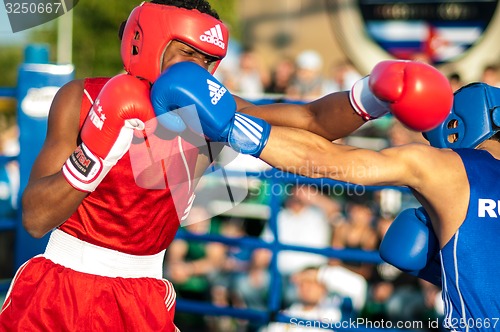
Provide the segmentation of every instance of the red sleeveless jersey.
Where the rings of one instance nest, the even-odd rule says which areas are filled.
[[[177,136],[168,138],[160,138],[154,134],[144,138],[135,138],[130,149],[110,171],[96,189],[86,197],[73,215],[60,226],[61,230],[84,241],[103,247],[134,255],[153,255],[167,248],[173,239],[180,225],[180,219],[188,209],[193,192],[192,181],[199,149]],[[90,78],[85,80],[80,116],[80,129],[94,101],[109,78]]]

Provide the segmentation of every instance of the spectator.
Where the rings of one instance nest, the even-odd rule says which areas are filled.
[[[268,270],[272,255],[270,251],[264,248],[254,249],[251,258],[249,268],[247,273],[238,275],[235,280],[235,291],[237,295],[243,302],[244,306],[252,309],[263,310],[267,310],[267,296],[269,288],[270,278],[269,270]]]
[[[252,49],[244,49],[239,56],[239,63],[237,69],[232,73],[227,73],[227,76],[223,83],[232,91],[237,93],[242,97],[251,99],[262,98],[264,91],[264,87],[269,83],[269,73],[261,64],[257,55]]]
[[[252,250],[244,246],[224,246],[224,253],[225,259],[220,269],[215,276],[211,290],[213,302],[219,306],[227,306],[231,305],[237,307],[243,307],[244,305],[241,299],[238,295],[235,285],[235,281],[240,275],[248,273],[252,254]],[[245,220],[238,218],[227,218],[222,221],[220,229],[220,235],[230,238],[239,238],[247,236],[243,224]]]
[[[344,222],[343,207],[342,202],[336,197],[330,197],[327,193],[329,188],[325,185],[320,183],[320,186],[316,185],[304,186],[300,188],[300,192],[296,194],[305,199],[311,204],[318,209],[324,212],[325,215],[332,226]],[[322,184],[325,187],[321,187]]]
[[[375,217],[374,213],[374,209],[371,205],[371,198],[369,199],[365,196],[354,196],[350,197],[346,204],[346,223],[339,225],[334,232],[331,244],[333,248],[340,249],[348,248],[351,249],[359,249],[371,251],[377,249],[377,235],[375,230],[372,225]],[[352,271],[357,273],[363,276],[367,279],[371,276],[372,264],[355,262],[341,262],[335,258],[329,261],[331,265],[343,265]]]
[[[307,50],[302,52],[297,56],[296,61],[297,70],[295,78],[290,86],[287,90],[287,98],[292,99],[308,101],[316,99],[323,95],[322,87],[323,85],[323,76],[322,72],[323,66],[323,61],[319,53],[313,50]]]
[[[344,314],[352,316],[355,316],[359,314],[363,308],[366,302],[368,284],[364,277],[341,266],[337,266],[323,265],[316,269],[307,269],[304,271],[297,273],[293,276],[293,280],[296,284],[300,278],[305,277],[313,278],[326,285],[329,293],[338,295],[342,297],[344,301]]]
[[[442,299],[442,292],[441,288],[433,284],[422,279],[418,279],[423,293],[425,309],[424,314],[423,321],[433,321],[437,319],[442,321],[439,325],[439,331],[446,331],[443,326],[442,322],[444,317],[444,303]]]
[[[328,323],[332,324],[342,320],[344,312],[343,304],[345,299],[337,294],[330,293],[325,282],[318,277],[319,268],[315,267],[310,267],[302,270],[295,274],[292,279],[297,289],[297,301],[284,310],[284,313],[291,318],[290,324],[282,323],[271,323],[261,332],[283,332],[292,329],[298,332],[308,332],[323,331],[321,327]],[[299,326],[296,321],[300,319],[314,320],[318,323],[309,325],[317,327],[306,327],[306,324]]]
[[[500,87],[500,69],[498,65],[494,64],[489,64],[491,65],[486,65],[483,69],[483,71],[480,80],[481,81],[492,86],[496,87]]]
[[[362,78],[361,74],[355,69],[351,62],[347,60],[345,60],[334,63],[330,69],[330,77],[325,78],[323,86],[323,94],[327,94],[332,92],[341,91],[347,91],[351,89],[355,82]]]
[[[277,220],[278,226],[278,238],[281,243],[301,246],[321,248],[322,247],[328,247],[331,236],[331,230],[326,213],[323,207],[313,204],[314,199],[318,194],[316,190],[306,185],[299,185],[292,188],[290,194],[286,199],[284,208],[278,214]],[[320,265],[326,262],[326,258],[320,255],[301,252],[295,252],[290,251],[280,253],[278,260],[278,266],[281,273],[288,276],[292,275],[307,266],[314,265]],[[262,237],[266,240],[271,241],[273,236],[269,228],[265,228]]]
[[[176,288],[177,297],[193,300],[206,301],[211,301],[210,292],[211,280],[213,276],[221,267],[224,261],[224,246],[218,243],[208,242],[189,241],[181,238],[176,238],[167,251],[164,265],[165,277],[171,281]],[[186,232],[197,234],[209,234],[211,221],[208,217],[206,210],[201,207],[193,207],[188,217],[187,226],[179,230],[179,234]],[[195,332],[208,329],[207,323],[202,316],[183,313],[178,313],[175,318],[175,323],[180,330],[185,331],[190,331]],[[195,220],[199,222],[190,223],[190,220]]]
[[[393,322],[400,321],[415,321],[423,319],[426,310],[423,293],[419,283],[418,278],[402,272],[402,271],[387,263],[383,262],[374,266],[369,281],[369,289],[367,301],[363,314],[366,318],[374,321],[389,320]],[[394,219],[395,218],[386,216],[377,219],[377,235],[379,243]]]
[[[456,91],[464,85],[464,83],[459,73],[455,72],[452,73],[448,75],[448,79],[452,88],[452,89],[454,92]]]
[[[279,241],[284,244],[321,248],[322,247],[328,247],[331,236],[331,229],[326,215],[324,210],[313,203],[314,199],[318,194],[316,190],[306,185],[299,185],[292,188],[290,194],[286,199],[284,208],[278,214],[277,221]],[[285,275],[289,276],[310,265],[320,265],[327,262],[324,256],[308,253],[287,251],[280,253],[278,260],[278,266],[281,273]],[[273,241],[273,235],[268,227],[263,230],[262,239],[269,241]]]
[[[217,306],[227,306],[241,308],[257,306],[261,309],[265,309],[265,295],[259,294],[259,289],[267,288],[268,280],[252,280],[256,275],[252,273],[250,267],[254,268],[252,260],[252,256],[253,250],[245,245],[234,246],[230,245],[224,245],[224,261],[221,267],[214,276],[211,287],[212,303]],[[253,326],[252,322],[242,321],[226,316],[210,317],[209,320],[213,331],[238,331],[242,330],[249,331]],[[219,234],[228,238],[239,238],[248,236],[244,226],[245,219],[234,217],[225,217],[220,221]],[[251,280],[245,284],[240,282],[241,278],[245,279],[247,278]],[[248,287],[241,291],[240,287]]]
[[[269,82],[265,89],[265,92],[271,94],[285,95],[295,76],[296,68],[295,62],[292,58],[288,57],[282,57],[278,61],[272,69]]]

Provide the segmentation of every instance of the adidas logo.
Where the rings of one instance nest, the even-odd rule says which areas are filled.
[[[200,36],[200,40],[204,42],[209,42],[207,43],[213,44],[221,48],[221,49],[225,49],[225,45],[223,36],[220,24],[217,24],[217,25],[206,31]]]
[[[208,88],[210,93],[211,101],[212,105],[216,105],[219,101],[227,91],[228,90],[224,87],[208,79],[207,80]]]

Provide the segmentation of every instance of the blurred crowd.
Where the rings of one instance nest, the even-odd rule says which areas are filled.
[[[235,58],[222,63],[215,76],[234,93],[247,99],[260,99],[265,97],[307,101],[316,99],[332,92],[348,90],[362,76],[349,60],[340,60],[330,63],[326,62],[318,51],[311,49],[304,50],[293,57],[284,55],[268,69],[255,51],[251,49],[242,49]],[[493,86],[500,86],[500,63],[484,64],[481,76],[476,79]],[[458,72],[452,72],[447,75],[454,91],[468,82],[464,82]],[[433,65],[429,58],[419,53],[414,55],[412,60],[424,62]]]
[[[341,61],[331,64],[327,69],[323,59],[319,53],[313,50],[306,50],[294,57],[284,56],[273,65],[271,70],[267,70],[259,59],[257,54],[251,49],[246,49],[241,51],[237,60],[221,64],[215,76],[234,93],[247,99],[259,99],[265,96],[293,100],[313,100],[331,92],[348,90],[361,76],[349,61]]]
[[[385,233],[397,214],[404,209],[420,205],[410,193],[403,190],[384,189],[351,193],[326,186],[299,185],[287,186],[280,189],[282,205],[277,216],[277,234],[270,226],[267,220],[227,214],[214,217],[202,206],[194,206],[189,217],[200,221],[186,224],[168,250],[165,260],[165,277],[174,283],[178,298],[209,302],[215,305],[266,310],[269,306],[273,253],[268,249],[227,245],[223,243],[187,240],[182,235],[186,233],[222,235],[231,238],[250,237],[268,242],[273,241],[276,235],[282,244],[318,248],[350,249],[365,252],[376,251]],[[281,276],[281,297],[280,310],[291,317],[318,320],[338,321],[360,317],[373,321],[421,321],[425,331],[429,320],[439,318],[443,313],[440,288],[409,275],[385,263],[365,263],[298,251],[284,251],[278,255],[276,264]],[[288,100],[313,100],[332,92],[348,90],[361,76],[348,60],[327,65],[317,51],[307,49],[294,58],[284,57],[269,70],[263,68],[256,53],[251,50],[243,50],[237,60],[219,68],[217,76],[233,93],[249,99],[269,98]],[[427,143],[420,134],[410,131],[394,119],[389,117],[369,122],[351,137],[345,139],[347,143],[375,149],[415,142]],[[181,331],[249,331],[270,332],[287,331],[291,324],[275,323],[263,327],[253,322],[225,317],[201,316],[178,312],[176,322]],[[0,164],[0,220],[15,217],[18,172],[16,163]],[[13,236],[3,235],[0,259],[3,273],[0,278],[8,278],[12,265],[12,255],[4,255],[13,251]],[[16,136],[13,125],[2,129],[0,137],[0,154],[14,154],[12,146]],[[482,81],[494,86],[500,86],[500,68],[496,65],[484,66]],[[465,84],[456,72],[448,76],[454,90]],[[319,331],[320,329],[294,326],[294,331]],[[267,204],[266,197],[260,196],[260,204]]]

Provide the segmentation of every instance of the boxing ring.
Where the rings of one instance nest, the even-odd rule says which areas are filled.
[[[30,109],[29,101],[36,107],[47,107],[46,103],[52,93],[64,84],[72,79],[74,74],[73,67],[68,65],[49,65],[44,49],[27,47],[26,62],[20,66],[18,84],[16,88],[0,88],[0,98],[13,98],[17,100],[17,122],[19,129],[19,140],[20,152],[18,156],[0,156],[0,167],[12,161],[17,161],[19,165],[20,183],[19,193],[26,186],[31,168],[35,158],[41,148],[46,132],[46,114],[35,114]],[[218,235],[197,235],[185,232],[181,235],[185,240],[212,242],[217,242],[231,246],[240,246],[250,248],[267,248],[273,253],[270,268],[271,276],[266,310],[247,309],[230,307],[219,307],[206,302],[201,302],[179,298],[177,300],[176,311],[211,316],[229,316],[265,325],[270,322],[290,323],[291,318],[280,311],[281,295],[281,279],[277,263],[277,253],[285,250],[312,253],[347,261],[378,263],[382,261],[377,251],[370,252],[354,249],[313,248],[284,244],[278,241],[277,216],[283,200],[277,195],[271,195],[269,202],[270,214],[268,222],[275,241],[269,242],[250,236],[238,238],[230,238]],[[15,231],[14,270],[27,260],[43,251],[48,240],[48,236],[41,239],[34,239],[22,228],[21,212],[17,210],[15,219],[0,219],[0,232]],[[275,169],[258,173],[246,172],[245,176],[264,179],[272,185],[294,184],[319,185],[319,180],[284,173]],[[360,327],[339,324],[334,326],[336,331],[402,331],[398,329]],[[321,179],[321,185],[341,186],[351,186],[337,181]],[[0,293],[6,293],[10,280],[0,281]],[[316,324],[321,322],[294,317],[296,322]],[[368,191],[382,189],[382,187],[363,187]],[[261,100],[260,103],[267,103],[275,100]],[[328,331],[334,328],[323,328]],[[36,91],[40,94],[33,96]]]

